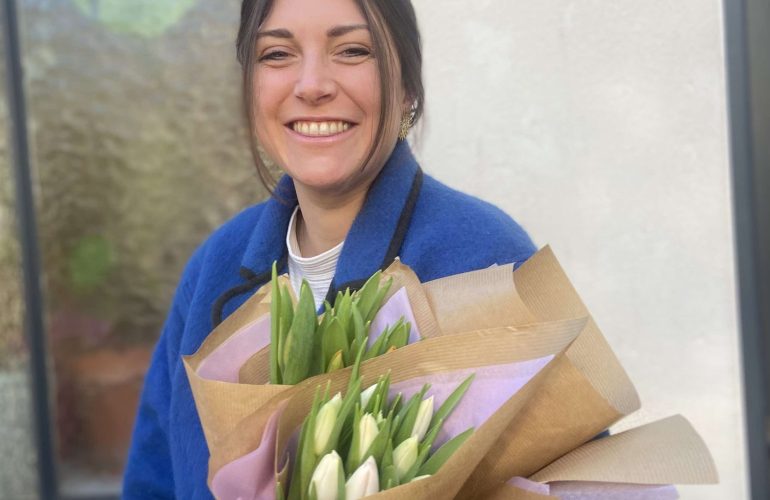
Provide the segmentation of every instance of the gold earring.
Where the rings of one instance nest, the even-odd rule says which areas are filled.
[[[413,125],[413,113],[411,110],[406,112],[402,116],[400,125],[399,140],[406,140],[408,133],[410,129]]]

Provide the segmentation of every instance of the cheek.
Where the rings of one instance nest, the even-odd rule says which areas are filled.
[[[355,67],[340,77],[339,81],[344,81],[347,88],[348,95],[354,100],[365,114],[376,122],[379,116],[380,110],[380,86],[375,66],[367,66]]]
[[[275,119],[275,115],[280,111],[280,104],[284,101],[287,94],[291,90],[286,78],[276,74],[272,74],[268,73],[256,75],[254,81],[255,105],[255,111],[257,115],[257,120],[266,124],[265,120]]]

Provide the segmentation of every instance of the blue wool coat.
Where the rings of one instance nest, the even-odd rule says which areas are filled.
[[[277,189],[283,203],[274,198],[245,210],[213,233],[194,253],[184,271],[145,380],[124,479],[123,496],[127,499],[169,498],[192,499],[213,498],[206,484],[209,454],[181,358],[196,351],[211,330],[269,279],[272,262],[277,260],[285,270],[287,250],[285,240],[289,219],[297,202],[291,178],[283,177]],[[329,294],[346,287],[357,288],[373,273],[386,267],[398,256],[424,281],[499,264],[525,261],[536,249],[524,230],[501,210],[476,198],[458,192],[423,174],[413,157],[406,142],[401,141],[368,191],[366,201],[346,237]]]

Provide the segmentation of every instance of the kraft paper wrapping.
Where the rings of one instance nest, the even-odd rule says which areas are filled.
[[[624,416],[638,409],[640,405],[636,391],[550,250],[546,247],[528,260],[514,274],[511,266],[501,266],[442,279],[425,284],[425,291],[443,330],[458,330],[478,324],[518,324],[577,317],[589,317],[586,327],[567,351],[565,357],[555,361],[551,375],[524,411],[511,422],[468,480],[461,494],[463,498],[480,498],[512,476],[528,476],[596,435]],[[484,288],[484,295],[477,292]],[[486,300],[488,288],[490,299]]]
[[[565,481],[583,481],[646,484],[693,484],[716,483],[718,479],[714,463],[704,442],[684,417],[676,415],[605,438],[587,443],[557,460],[530,477],[534,481],[542,482]],[[677,459],[682,450],[687,450],[687,460]]]
[[[681,418],[584,444],[597,434],[641,405],[630,380],[548,247],[544,248],[513,273],[512,266],[501,266],[421,284],[410,269],[397,261],[383,273],[395,279],[389,295],[406,289],[416,324],[424,340],[362,364],[363,387],[375,382],[378,376],[390,371],[393,385],[415,377],[536,359],[553,358],[531,380],[500,406],[434,476],[377,494],[371,498],[555,498],[505,483],[518,475],[540,481],[603,481],[648,484],[716,481],[716,475],[710,455],[694,431],[684,432]],[[206,374],[218,371],[205,365],[230,338],[240,337],[269,315],[270,288],[265,286],[213,331],[195,354],[183,358],[210,452],[209,486],[216,474],[263,445],[264,431],[275,426],[273,466],[277,478],[285,480],[287,472],[287,448],[310,407],[317,387],[330,381],[332,393],[346,388],[350,369],[314,377],[294,386],[267,385],[269,345],[247,353],[241,365],[229,370],[224,381],[207,378]],[[647,467],[662,453],[668,456],[666,471]],[[680,438],[665,448],[659,439],[675,434]],[[651,447],[647,452],[639,447],[646,442]]]
[[[584,326],[585,320],[578,319],[538,324],[523,328],[515,333],[538,341],[517,343],[510,341],[511,329],[500,329],[466,333],[455,336],[427,339],[365,362],[361,367],[363,386],[373,384],[381,374],[391,371],[391,383],[395,384],[420,375],[536,359],[563,351],[576,337]],[[310,378],[294,386],[275,386],[283,389],[271,400],[256,408],[233,429],[225,439],[210,447],[211,456],[209,470],[210,479],[225,465],[257,448],[260,444],[265,423],[281,404],[285,405],[277,425],[277,441],[275,462],[276,470],[280,470],[284,462],[281,451],[285,449],[292,434],[306,416],[318,386],[325,387],[329,381],[331,393],[345,390],[350,374],[350,367],[335,372]],[[457,349],[467,352],[467,356],[457,356]]]

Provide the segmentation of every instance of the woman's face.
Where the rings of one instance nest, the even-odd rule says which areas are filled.
[[[257,60],[254,77],[256,96],[255,123],[259,142],[266,151],[294,180],[298,188],[335,195],[339,195],[368,184],[376,175],[397,139],[385,141],[390,147],[364,170],[362,164],[372,145],[380,114],[381,99],[377,64],[373,56],[372,40],[364,17],[352,0],[276,0],[270,14],[260,29],[255,54]]]

